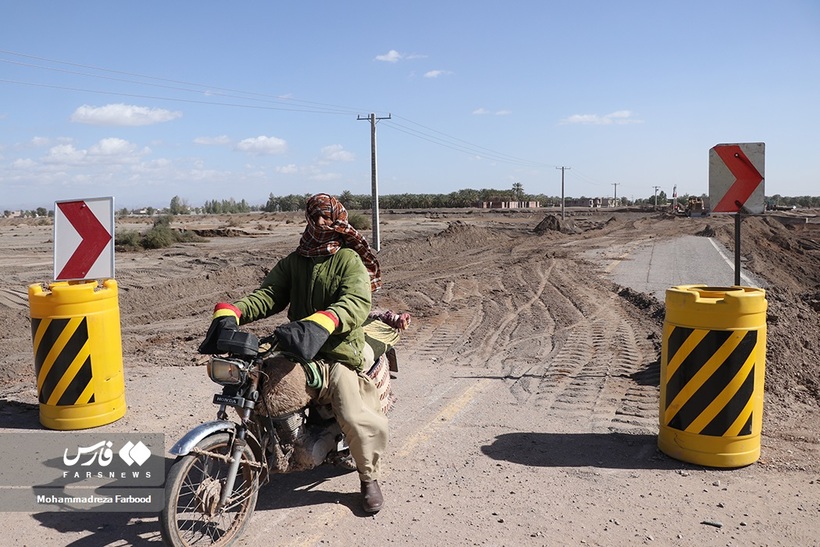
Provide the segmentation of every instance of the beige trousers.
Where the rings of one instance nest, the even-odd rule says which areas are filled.
[[[381,458],[386,449],[388,440],[388,418],[381,411],[380,399],[375,384],[365,373],[358,372],[343,364],[336,362],[318,361],[324,380],[317,402],[323,404],[330,404],[349,445],[351,453],[357,465],[360,480],[365,481],[378,480]]]

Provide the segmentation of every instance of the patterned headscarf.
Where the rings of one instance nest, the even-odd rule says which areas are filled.
[[[296,251],[299,255],[307,257],[332,255],[344,246],[350,248],[359,254],[370,276],[371,290],[376,292],[382,285],[380,267],[377,259],[364,237],[352,226],[348,222],[348,214],[343,205],[335,198],[327,194],[317,194],[308,199],[305,212],[307,225],[303,233]],[[323,216],[330,220],[331,224],[319,225],[318,219]]]

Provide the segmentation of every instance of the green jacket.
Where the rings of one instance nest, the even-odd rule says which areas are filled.
[[[332,255],[316,257],[304,257],[293,252],[279,261],[264,279],[260,287],[249,295],[234,303],[242,313],[239,324],[244,324],[279,313],[289,306],[288,319],[292,321],[301,320],[317,311],[327,310],[333,312],[339,319],[339,325],[320,350],[318,357],[346,364],[357,370],[363,369],[363,350],[365,342],[362,326],[371,309],[371,291],[369,275],[359,255],[351,249],[343,248]]]

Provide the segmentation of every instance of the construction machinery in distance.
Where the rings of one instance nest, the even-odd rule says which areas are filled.
[[[684,212],[687,217],[698,216],[704,216],[708,214],[707,208],[704,203],[704,199],[701,197],[690,196],[687,201],[686,206]]]

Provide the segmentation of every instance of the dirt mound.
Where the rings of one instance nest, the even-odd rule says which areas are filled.
[[[716,233],[715,229],[711,227],[712,226],[707,224],[707,226],[702,230],[696,232],[695,235],[703,237],[715,237]]]
[[[637,308],[645,312],[656,321],[663,322],[665,310],[663,304],[657,300],[654,296],[639,292],[627,287],[619,287],[617,293],[622,298],[628,301]]]
[[[202,237],[240,237],[249,235],[247,231],[229,227],[227,228],[194,229],[192,231],[196,234]]]
[[[561,219],[555,215],[547,214],[543,220],[539,222],[537,226],[532,230],[536,233],[541,234],[548,232],[576,233],[577,231],[573,219]]]
[[[810,216],[802,223],[789,222],[784,224],[775,217],[757,216],[743,219],[741,225],[741,256],[745,259],[746,267],[768,283],[766,290],[768,306],[767,319],[767,362],[766,393],[786,401],[793,398],[799,401],[816,405],[820,400],[820,323],[820,306],[817,302],[820,288],[820,223]],[[730,251],[734,253],[734,225],[727,224],[716,231],[716,236]]]
[[[481,227],[458,220],[449,223],[448,227],[444,230],[432,236],[427,239],[431,247],[439,249],[454,246],[461,248],[468,248],[474,246],[483,246],[488,241],[494,240],[505,236],[492,229]]]

